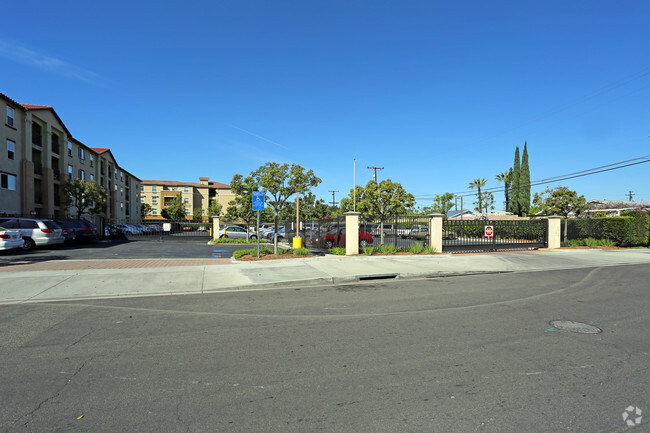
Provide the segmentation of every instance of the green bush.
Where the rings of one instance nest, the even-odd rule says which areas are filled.
[[[599,240],[592,238],[588,238],[584,240],[584,244],[589,247],[591,248],[595,248],[601,245],[600,240]]]
[[[297,248],[293,250],[293,254],[297,256],[307,256],[311,255],[309,250],[306,248]]]
[[[423,245],[421,243],[417,242],[415,243],[414,243],[409,247],[409,251],[414,254],[420,254],[424,249]]]
[[[425,245],[427,246],[424,246],[422,253],[427,254],[433,254],[436,252],[435,248],[433,248],[429,245]]]
[[[363,247],[363,253],[368,256],[370,256],[374,253],[375,249],[375,247],[367,246],[365,247]]]
[[[643,211],[626,211],[621,213],[621,216],[627,216],[633,218],[636,229],[632,245],[639,246],[650,245],[650,213]]]
[[[602,246],[611,247],[615,246],[615,242],[613,240],[607,239],[603,239],[599,241],[601,247]]]
[[[573,239],[566,242],[562,242],[561,247],[566,247],[573,248],[581,246],[585,246],[585,240],[583,239]]]
[[[380,250],[381,253],[390,254],[394,254],[398,252],[398,250],[395,245],[391,243],[392,244],[385,245],[381,245]]]
[[[635,217],[628,216],[623,216],[619,217],[594,218],[586,219],[571,219],[567,221],[568,227],[567,233],[569,240],[593,238],[594,239],[608,239],[613,241],[617,246],[628,246],[633,245],[642,238],[639,234],[639,224]]]
[[[215,244],[226,243],[230,244],[235,243],[242,244],[257,244],[257,239],[248,239],[250,240],[242,239],[224,238],[221,238],[217,239],[213,239],[209,242]],[[259,243],[268,243],[268,240],[264,239],[259,241],[261,242]]]
[[[335,247],[331,249],[330,253],[334,255],[345,255],[346,253],[346,249],[341,247]]]

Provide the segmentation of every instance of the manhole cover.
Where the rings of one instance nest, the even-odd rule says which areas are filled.
[[[595,334],[602,332],[602,330],[596,326],[589,324],[579,322],[571,321],[551,321],[550,324],[553,327],[548,330],[557,331],[563,331],[576,333]]]

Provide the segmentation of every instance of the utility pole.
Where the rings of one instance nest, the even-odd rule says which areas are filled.
[[[335,200],[335,193],[339,192],[338,190],[334,191],[332,190],[327,191],[330,192],[331,192],[333,197],[332,201],[332,205],[333,207],[336,206],[337,202]]]
[[[373,176],[376,182],[378,183],[377,172],[377,170],[382,170],[385,168],[383,167],[374,167],[368,166],[367,168],[371,170],[374,170],[374,174]]]
[[[635,194],[634,195],[633,191],[630,190],[627,194],[629,197],[629,201],[631,202],[633,201],[632,198]]]

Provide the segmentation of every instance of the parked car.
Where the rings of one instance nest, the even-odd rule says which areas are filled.
[[[37,246],[54,245],[61,244],[65,241],[61,228],[53,220],[34,218],[0,218],[0,226],[9,229],[18,230],[21,232],[24,242],[23,249],[30,250]]]
[[[285,237],[286,239],[285,227],[279,227],[277,233],[275,231],[274,233],[273,229],[266,234],[266,236],[269,240],[273,240],[277,234],[278,240],[278,241],[282,241]]]
[[[140,235],[144,234],[144,231],[140,228],[134,225],[128,224],[115,224],[115,226],[121,229],[125,235]]]
[[[315,238],[313,242],[315,245],[329,249],[333,247],[345,247],[346,243],[346,228],[344,227],[332,231],[319,238]],[[361,248],[373,243],[373,236],[369,233],[359,229],[358,240]]]
[[[380,236],[383,232],[383,236],[394,236],[397,234],[397,230],[394,224],[390,223],[384,223],[382,224],[374,224],[372,230],[372,234],[375,236]]]
[[[410,238],[414,239],[423,240],[427,240],[429,236],[429,229],[427,225],[414,225],[410,230]],[[442,230],[442,236],[444,240],[456,239],[456,234]]]
[[[220,234],[219,238],[247,239],[247,234],[249,239],[257,239],[257,235],[255,232],[249,231],[241,227],[233,225],[227,225],[220,229]]]
[[[104,228],[104,233],[105,237],[119,238],[123,238],[125,236],[123,230],[120,228],[114,225],[110,224],[106,224]]]
[[[17,248],[22,248],[24,245],[24,241],[22,237],[20,230],[12,229],[5,228],[0,226],[0,250],[5,250]]]
[[[87,242],[96,238],[96,233],[94,225],[87,221],[82,219],[57,219],[53,220],[67,233],[67,241],[74,241]]]

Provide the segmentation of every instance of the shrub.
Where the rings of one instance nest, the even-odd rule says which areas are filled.
[[[585,246],[585,240],[583,239],[573,239],[566,242],[562,242],[561,247],[566,247],[573,248],[581,246]]]
[[[375,247],[367,246],[365,247],[363,247],[363,253],[366,255],[370,256],[374,253],[375,249]]]
[[[293,250],[293,254],[296,256],[307,256],[311,255],[309,250],[306,248],[297,248]]]
[[[650,245],[650,213],[643,211],[626,211],[621,213],[621,216],[628,216],[633,218],[636,229],[632,245],[640,246],[643,245]]]
[[[335,247],[331,249],[330,253],[336,255],[345,255],[346,253],[346,249],[341,247]]]
[[[595,248],[601,245],[600,240],[599,240],[592,238],[588,238],[584,240],[584,244],[589,247],[591,248]]]
[[[395,245],[391,243],[391,244],[386,245],[382,245],[380,248],[380,252],[382,253],[389,254],[394,254],[398,251]]]
[[[626,246],[633,245],[636,237],[636,226],[634,218],[625,216],[627,217],[610,217],[604,219],[603,234],[602,239],[611,239],[616,242],[617,245],[622,246]]]
[[[429,245],[425,245],[423,249],[422,253],[427,254],[433,254],[436,252],[435,248],[433,248]]]
[[[242,250],[238,250],[233,253],[233,257],[236,259],[238,259],[245,255],[253,255],[252,252],[254,250],[248,249],[244,249]],[[257,250],[255,248],[255,255],[257,254]]]
[[[603,239],[599,241],[601,247],[602,246],[611,247],[615,246],[615,242],[613,240],[607,239]]]
[[[217,244],[222,243],[230,243],[228,244],[236,243],[240,243],[257,244],[257,240],[255,239],[248,239],[250,240],[242,239],[224,238],[221,238],[217,239],[213,239],[209,242]],[[259,243],[268,243],[268,240],[264,239],[259,241],[261,242]]]
[[[420,254],[424,249],[423,245],[421,243],[417,242],[415,243],[414,243],[409,247],[409,251],[414,254]]]

